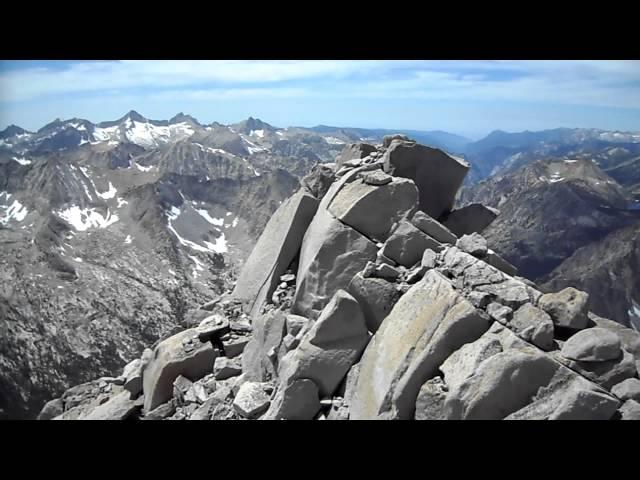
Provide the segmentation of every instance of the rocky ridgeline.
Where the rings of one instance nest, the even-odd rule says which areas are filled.
[[[303,187],[280,206],[268,223],[236,283],[235,290],[189,314],[194,326],[162,341],[127,366],[119,378],[105,378],[72,388],[45,406],[39,418],[73,419],[518,419],[640,419],[640,334],[588,312],[588,294],[571,288],[544,295],[534,283],[518,276],[515,268],[490,249],[480,233],[500,213],[477,203],[452,212],[455,197],[469,169],[468,163],[400,136],[385,137],[383,145],[352,144],[345,149],[334,164],[319,165],[303,181]]]

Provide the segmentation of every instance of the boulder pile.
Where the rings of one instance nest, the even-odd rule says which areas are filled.
[[[556,292],[542,292],[535,284],[517,275],[517,269],[490,248],[481,233],[500,212],[478,204],[452,211],[457,193],[470,167],[466,161],[398,135],[386,137],[382,145],[355,144],[347,146],[335,163],[321,166],[302,181],[302,188],[275,212],[245,265],[233,290],[195,315],[201,323],[164,340],[127,366],[120,377],[104,378],[71,389],[45,406],[39,418],[70,419],[260,419],[317,420],[416,419],[640,419],[640,334],[588,312],[588,294],[571,288]]]

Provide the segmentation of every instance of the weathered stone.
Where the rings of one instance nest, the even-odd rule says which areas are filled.
[[[419,201],[420,209],[435,219],[452,208],[456,195],[470,167],[466,161],[450,156],[441,150],[414,143],[400,142],[395,142],[390,145],[383,158],[385,172],[398,177],[410,178],[415,182],[419,192]]]
[[[614,395],[624,401],[629,400],[634,400],[640,403],[640,380],[636,378],[629,378],[615,385],[611,390]]]
[[[375,271],[373,276],[387,280],[394,281],[400,276],[400,272],[394,267],[387,264],[382,264],[375,267]]]
[[[512,309],[508,307],[495,302],[491,302],[487,307],[487,312],[490,316],[492,318],[502,324],[505,325],[511,320],[513,311]]]
[[[381,264],[385,264],[396,267],[396,262],[395,262],[387,257],[382,253],[382,249],[379,249],[376,255],[376,263],[380,265]]]
[[[567,287],[559,292],[545,294],[540,297],[538,305],[549,314],[556,325],[573,329],[584,329],[588,323],[588,303],[589,295],[572,287]]]
[[[430,270],[425,277],[400,298],[391,312],[385,319],[367,347],[360,363],[360,373],[350,412],[350,419],[372,419],[389,414],[395,418],[413,419],[415,402],[421,386],[436,373],[438,368],[447,357],[464,344],[477,339],[489,326],[488,321],[465,299],[457,292],[446,278],[435,270]]]
[[[201,383],[197,382],[192,384],[190,388],[187,391],[184,396],[184,403],[196,403],[201,404],[207,400],[207,394],[204,386]]]
[[[418,394],[415,407],[415,420],[445,420],[444,411],[444,404],[446,397],[447,387],[440,377],[436,377],[427,381],[421,388]]]
[[[525,304],[515,312],[512,319],[509,323],[509,327],[522,338],[544,350],[551,350],[554,346],[554,326],[550,316],[547,313],[531,304]]]
[[[124,367],[122,375],[125,379],[124,388],[130,392],[132,398],[136,397],[142,393],[142,361],[139,359],[135,359]]]
[[[268,410],[270,403],[270,396],[265,392],[263,383],[253,382],[245,382],[240,388],[233,402],[233,408],[242,417],[251,419],[256,418]]]
[[[384,244],[382,252],[385,256],[406,267],[411,267],[421,260],[425,249],[440,250],[441,244],[418,229],[410,223],[404,220],[399,222],[398,226]]]
[[[493,295],[501,303],[511,308],[516,309],[527,303],[535,301],[537,292],[522,283],[512,279],[507,279],[507,280],[497,284],[485,285],[481,285],[477,287],[478,290],[487,292]],[[466,282],[468,277],[464,277]]]
[[[427,270],[435,268],[437,263],[437,253],[430,249],[426,249],[423,254],[421,262],[421,266],[425,267]]]
[[[173,382],[180,374],[192,380],[197,380],[211,371],[217,352],[210,343],[199,342],[197,330],[189,329],[175,335],[159,343],[154,350],[153,358],[146,366],[143,371],[143,389],[145,398],[144,411],[151,411],[157,406],[167,401],[172,397],[173,389]]]
[[[487,243],[486,239],[476,232],[471,234],[464,234],[461,238],[457,240],[456,246],[465,252],[477,257],[481,258],[485,256],[488,250]]]
[[[214,368],[214,376],[216,380],[223,380],[240,375],[242,372],[242,365],[238,358],[230,359],[226,357],[219,357],[215,359]]]
[[[383,320],[390,312],[400,296],[394,284],[379,278],[364,278],[363,273],[359,273],[352,278],[347,290],[358,302],[363,312],[366,323],[367,329],[371,332],[375,333]]]
[[[443,216],[441,222],[457,236],[460,237],[466,234],[480,233],[487,228],[500,213],[498,210],[483,205],[478,203],[474,203],[453,211]]]
[[[160,405],[153,410],[145,414],[142,420],[162,420],[173,415],[176,411],[176,407],[175,403],[172,398],[170,401]]]
[[[365,184],[378,186],[385,185],[393,181],[393,177],[385,173],[381,170],[373,170],[375,171],[366,172],[361,174],[362,179]]]
[[[256,318],[254,322],[254,327],[253,336],[245,348],[242,357],[242,370],[250,381],[263,382],[275,376],[276,370],[273,364],[268,358],[267,353],[272,349],[278,349],[286,332],[286,315],[280,310],[272,310]]]
[[[187,393],[192,386],[193,382],[180,374],[173,383],[173,396],[179,406],[185,403],[189,403],[187,399],[185,399]]]
[[[467,299],[474,305],[474,307],[483,309],[491,303],[492,297],[490,293],[477,291],[472,291],[467,295]]]
[[[630,353],[636,358],[636,361],[640,361],[640,333],[617,322],[597,316],[591,312],[587,315],[592,323],[601,328],[607,329],[615,333],[620,339],[623,348]]]
[[[388,148],[391,144],[393,141],[397,141],[410,142],[415,143],[415,141],[410,139],[409,137],[403,134],[394,134],[392,135],[385,135],[383,138],[383,146],[384,148]]]
[[[413,284],[423,278],[428,269],[422,265],[418,265],[412,269],[409,273],[406,278],[406,282],[409,284]]]
[[[391,227],[398,221],[414,209],[418,198],[418,191],[413,181],[403,178],[394,178],[392,182],[381,186],[373,186],[360,181],[355,181],[344,186],[330,203],[328,210],[343,223],[355,229],[369,238],[384,241],[388,237]]]
[[[627,400],[619,409],[621,416],[621,420],[640,420],[640,403],[633,400]]]
[[[342,167],[344,163],[350,160],[357,159],[362,159],[368,156],[376,150],[376,147],[372,145],[364,143],[355,143],[346,145],[342,151],[339,155],[336,160],[336,170],[338,170]]]
[[[106,402],[96,408],[87,415],[80,418],[84,420],[124,420],[132,416],[139,408],[135,401],[130,399],[130,391],[122,391]]]
[[[612,418],[620,403],[605,391],[596,385],[564,367],[560,367],[548,385],[540,388],[531,403],[506,417],[507,420],[608,420]]]
[[[441,243],[446,243],[455,245],[457,241],[457,237],[446,227],[422,211],[417,211],[410,222],[422,231]]]
[[[507,350],[491,356],[480,364],[474,375],[468,377],[460,384],[450,388],[445,404],[445,410],[448,419],[491,419],[495,420],[502,419],[525,406],[529,403],[540,387],[548,384],[559,367],[557,363],[545,355],[533,352],[529,353],[515,350]]]
[[[312,380],[306,379],[296,379],[289,383],[285,384],[277,391],[273,401],[269,409],[263,419],[305,420],[312,420],[321,407],[318,396],[318,387]]]
[[[307,318],[297,315],[292,314],[288,314],[285,318],[286,318],[286,329],[287,333],[295,337],[304,327],[308,326],[309,322]]]
[[[622,353],[620,338],[614,333],[606,329],[595,327],[583,330],[577,333],[568,339],[562,347],[561,354],[566,358],[577,361],[598,362],[619,359]]]
[[[245,336],[237,336],[233,335],[222,339],[224,348],[225,356],[229,358],[234,358],[242,354],[251,337]]]
[[[300,259],[297,277],[298,281],[291,313],[302,315],[309,318],[316,318],[337,290],[346,288],[354,275],[363,269],[367,262],[375,259],[377,251],[375,244],[354,229],[344,225],[327,212],[320,208],[305,235],[300,255]]]
[[[515,276],[518,272],[517,268],[508,262],[495,252],[493,250],[489,249],[483,259],[485,262],[510,276]],[[535,288],[535,284],[529,284],[532,282],[528,282],[529,286]],[[518,280],[520,278],[515,278]]]
[[[636,377],[637,373],[634,357],[623,349],[622,354],[618,359],[597,362],[589,361],[576,361],[565,358],[561,353],[557,354],[556,359],[570,368],[592,381],[607,389],[611,389],[615,385],[628,378]]]
[[[466,379],[474,374],[482,362],[491,357],[503,351],[501,343],[495,335],[485,334],[477,340],[464,345],[449,356],[440,367],[440,371],[444,374],[444,380],[449,389],[460,386]]]
[[[200,324],[195,329],[198,334],[198,337],[201,342],[207,342],[220,339],[224,335],[230,332],[230,325],[228,320],[220,314],[209,315],[209,316],[202,320]]]
[[[350,368],[359,358],[369,339],[369,336],[362,311],[356,300],[344,290],[338,290],[322,312],[320,316],[310,329],[302,340],[298,348],[286,354],[283,358],[278,371],[281,385],[287,385],[298,379],[308,379],[313,380],[322,396],[331,396],[334,392]]]
[[[233,297],[243,302],[243,307],[245,311],[255,318],[261,308],[271,297],[280,277],[284,273],[298,253],[305,233],[318,207],[318,200],[301,188],[297,193],[282,203],[270,219],[243,268],[237,280],[233,293]]]
[[[321,200],[327,192],[331,185],[335,180],[336,177],[334,169],[328,165],[319,163],[312,167],[311,172],[302,179],[301,183],[316,199]]]
[[[49,420],[53,418],[62,414],[64,410],[64,406],[63,402],[61,398],[56,398],[46,403],[39,414],[36,420]]]

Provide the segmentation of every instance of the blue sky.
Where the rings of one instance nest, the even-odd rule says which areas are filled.
[[[537,130],[560,127],[583,127],[640,131],[640,61],[329,61],[179,61],[0,61],[0,130],[13,123],[34,131],[56,118],[85,118],[94,122],[117,119],[132,108],[148,118],[167,119],[179,112],[191,114],[202,122],[234,123],[251,115],[278,126],[311,126],[319,124],[371,128],[442,130],[478,138],[496,129],[510,131]]]

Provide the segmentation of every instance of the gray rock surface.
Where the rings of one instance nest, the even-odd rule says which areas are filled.
[[[622,354],[620,338],[616,334],[606,329],[596,327],[583,330],[577,333],[567,340],[562,347],[561,354],[566,358],[572,360],[590,362],[601,362],[620,358]]]
[[[546,312],[528,303],[516,310],[508,326],[523,339],[535,345],[543,350],[551,350],[554,346],[554,326],[551,318]]]
[[[279,278],[286,270],[298,252],[305,233],[318,207],[318,200],[302,189],[285,201],[271,217],[251,254],[245,263],[236,284],[233,293],[234,298],[242,301],[246,312],[255,316],[265,302],[269,301],[274,290],[279,282]]]
[[[421,388],[416,401],[415,412],[415,420],[445,420],[444,409],[444,404],[446,397],[447,390],[447,385],[443,382],[441,377],[436,377],[427,381]]]
[[[545,294],[539,299],[539,306],[549,314],[556,325],[576,329],[582,329],[586,327],[588,323],[588,303],[589,295],[572,287],[568,287],[558,292]]]
[[[192,380],[196,380],[211,372],[217,352],[210,343],[203,343],[198,339],[198,335],[195,329],[189,329],[175,335],[159,343],[154,350],[153,358],[143,370],[144,411],[149,411],[166,402],[172,397],[173,389],[173,382],[180,374]]]
[[[358,302],[363,312],[367,328],[371,332],[375,333],[383,320],[391,311],[400,296],[395,284],[380,278],[364,278],[362,273],[357,273],[353,278],[348,286],[347,290]]]
[[[346,145],[336,160],[336,172],[343,166],[344,162],[355,159],[360,159],[364,158],[368,156],[376,150],[375,146],[368,144],[360,142]]]
[[[450,156],[441,150],[414,143],[400,141],[392,143],[385,153],[383,159],[385,172],[401,177],[412,179],[418,188],[420,198],[419,203],[420,209],[432,217],[437,218],[452,208],[454,203],[455,197],[470,167],[466,161]]]
[[[233,401],[233,407],[240,416],[251,419],[258,417],[269,409],[270,402],[270,397],[265,391],[263,383],[255,382],[245,382],[240,388]]]
[[[316,318],[335,292],[340,289],[346,289],[354,275],[364,267],[368,261],[375,261],[377,250],[375,244],[355,230],[341,223],[320,207],[305,235],[300,254],[300,259],[297,276],[298,281],[291,313],[297,314],[310,318]]]
[[[629,378],[617,384],[611,389],[611,393],[612,393],[623,401],[629,400],[633,400],[640,403],[640,380],[636,378]]]
[[[96,408],[89,414],[80,418],[84,420],[125,420],[134,414],[140,407],[135,401],[130,399],[130,391],[122,391],[106,402]]]
[[[346,184],[337,194],[331,202],[328,209],[330,213],[343,223],[350,226],[370,239],[378,241],[383,241],[387,239],[391,228],[394,224],[414,209],[418,198],[418,191],[413,181],[403,178],[394,178],[392,182],[379,186],[373,186],[358,180]]]
[[[298,348],[286,354],[282,359],[278,373],[281,385],[285,387],[297,379],[309,379],[315,381],[321,396],[331,396],[337,388],[353,364],[357,362],[369,340],[369,336],[362,311],[357,301],[344,290],[338,290],[302,340]]]
[[[318,391],[318,387],[312,380],[306,379],[296,379],[278,390],[271,405],[264,418],[272,420],[311,420],[320,409],[320,404]]]
[[[397,263],[406,267],[411,267],[420,261],[425,250],[429,249],[437,251],[441,249],[441,244],[427,235],[407,221],[402,220],[384,244],[382,254],[391,259]]]
[[[488,327],[488,321],[480,315],[473,306],[458,293],[447,279],[432,269],[401,298],[383,322],[367,347],[360,363],[360,373],[350,412],[353,419],[373,419],[386,414],[399,418],[413,418],[416,398],[422,385],[436,374],[438,368],[447,357],[464,344],[477,339]]]
[[[627,400],[619,409],[621,416],[621,420],[640,420],[640,403],[633,400]]]
[[[422,211],[416,212],[410,222],[419,229],[441,243],[447,243],[455,245],[457,241],[457,237],[445,226]]]
[[[270,379],[275,376],[276,369],[269,357],[268,352],[279,348],[286,333],[286,326],[287,318],[281,310],[272,310],[255,319],[254,324],[253,336],[245,348],[242,357],[242,370],[249,381],[263,382]]]
[[[477,257],[482,258],[487,254],[488,248],[486,239],[476,232],[471,234],[466,234],[460,237],[457,241],[456,246],[465,252]]]

